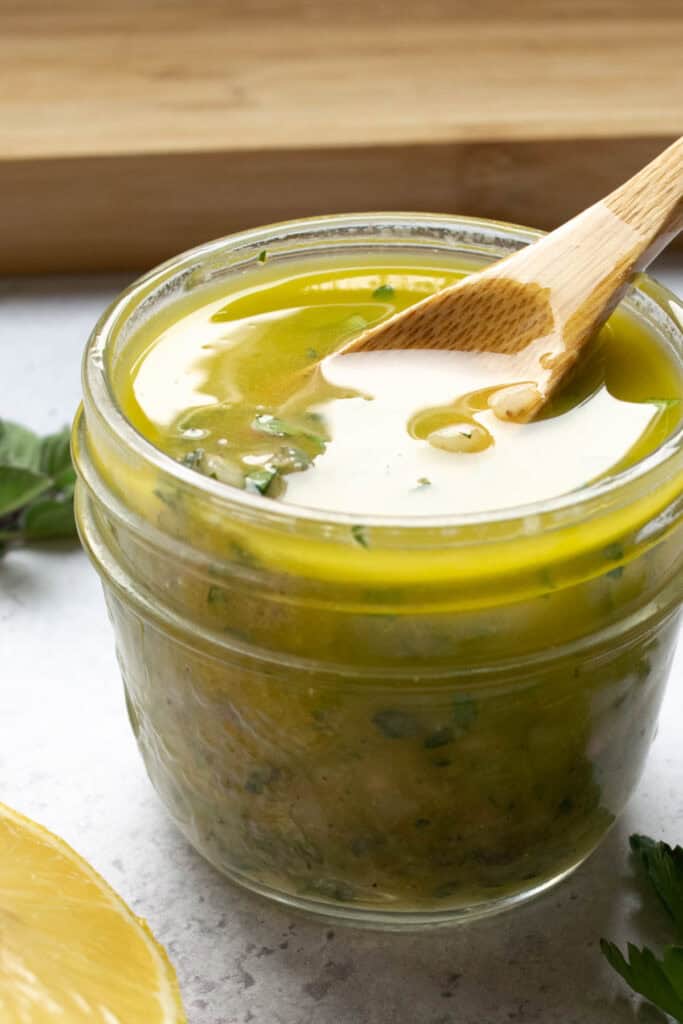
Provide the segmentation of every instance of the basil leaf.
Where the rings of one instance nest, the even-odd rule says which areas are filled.
[[[57,499],[48,499],[37,501],[28,508],[24,514],[22,522],[23,536],[25,540],[40,540],[72,537],[76,529],[73,508],[73,503],[70,496],[61,500]]]
[[[51,482],[49,477],[30,469],[19,466],[5,465],[0,467],[0,516],[6,515],[25,505],[50,488]]]
[[[44,437],[40,440],[39,467],[42,472],[55,478],[55,482],[66,473],[75,479],[75,475],[72,468],[70,453],[70,430],[66,427],[58,432]]]
[[[41,469],[40,461],[41,442],[38,436],[32,431],[18,424],[5,420],[0,420],[0,465],[22,467],[36,471]]]

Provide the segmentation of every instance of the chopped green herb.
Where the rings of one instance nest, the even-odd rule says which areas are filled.
[[[314,348],[310,347],[305,350],[305,355],[307,359],[311,360],[315,360],[319,358],[318,351]]]
[[[307,468],[311,465],[311,459],[306,452],[299,448],[291,446],[283,446],[275,453],[271,463],[283,472],[294,472],[303,470]]]
[[[607,572],[605,575],[609,578],[617,580],[621,578],[624,572],[624,566],[617,566],[617,567]]]
[[[428,478],[423,476],[423,477],[418,478],[417,483],[419,489],[431,486],[431,482]]]
[[[235,562],[243,566],[253,568],[260,563],[256,555],[237,540],[231,539],[229,543],[229,551],[231,559]],[[216,572],[216,566],[212,566],[214,570],[213,575],[224,575],[224,572]]]
[[[245,489],[250,493],[257,493],[263,495],[267,493],[268,489],[278,473],[278,469],[273,466],[268,466],[255,469],[245,476]]]
[[[190,468],[197,469],[200,465],[204,457],[205,452],[201,447],[184,454],[180,460],[181,464]]]
[[[546,567],[539,570],[539,578],[545,590],[551,590],[556,588],[556,584],[550,570]]]
[[[344,322],[343,327],[344,330],[349,332],[358,333],[363,330],[368,326],[368,321],[362,316],[357,314],[351,316]]]
[[[270,414],[258,414],[254,419],[252,423],[252,429],[272,436],[281,437],[288,437],[293,436],[297,433],[296,429],[279,418]]]
[[[270,436],[281,437],[294,437],[298,436],[309,439],[322,446],[327,443],[327,438],[318,431],[291,423],[271,414],[262,413],[257,415],[252,422],[252,429]]]
[[[442,727],[425,738],[423,746],[428,749],[435,749],[447,745],[453,741],[454,737],[453,730],[449,727]]]
[[[611,561],[621,561],[625,556],[625,552],[621,543],[614,542],[607,545],[604,549],[604,557]]]
[[[373,291],[373,298],[380,299],[390,298],[394,296],[396,290],[389,284],[382,284]]]
[[[279,769],[272,765],[268,765],[263,768],[251,771],[248,775],[245,784],[245,789],[250,792],[256,795],[261,795],[269,785],[276,781],[280,774]]]
[[[614,944],[602,939],[600,945],[602,952],[610,964],[635,991],[683,1024],[683,946],[667,946],[660,959],[647,947],[640,949],[629,942],[626,959]],[[681,937],[683,937],[683,849],[679,846],[673,848],[663,842],[657,842],[645,836],[633,835],[630,840],[631,849],[646,873],[647,877],[673,921]]]
[[[267,250],[263,249],[265,250],[261,250],[257,258],[259,262],[264,263],[266,263],[265,262],[267,258]]]
[[[171,509],[176,511],[180,502],[180,493],[176,490],[169,490],[162,488],[155,488],[153,493],[160,501]]]
[[[453,716],[457,726],[462,729],[468,730],[478,716],[478,710],[476,702],[469,697],[461,696],[457,696],[454,701]]]
[[[366,534],[364,526],[358,524],[351,526],[351,534],[355,542],[364,548],[368,549],[370,545]]]
[[[387,709],[377,712],[372,719],[373,723],[386,738],[393,739],[404,739],[416,736],[420,732],[418,723],[412,714],[398,709]]]
[[[208,595],[208,603],[211,605],[216,605],[220,604],[223,605],[227,603],[227,594],[225,590],[219,586],[213,585],[209,588]]]

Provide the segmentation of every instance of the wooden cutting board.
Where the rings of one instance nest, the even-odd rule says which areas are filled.
[[[317,213],[377,209],[428,210],[477,214],[550,228],[613,187],[683,130],[683,0],[431,0],[360,3],[355,0],[168,0],[0,0],[0,272],[143,268],[195,243],[250,225]]]

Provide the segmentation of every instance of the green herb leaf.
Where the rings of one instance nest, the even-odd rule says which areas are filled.
[[[251,493],[266,494],[271,483],[278,473],[277,468],[267,466],[252,471],[245,476],[245,489]]]
[[[351,535],[355,542],[367,550],[370,546],[365,530],[365,527],[359,524],[351,526]]]
[[[71,464],[70,449],[70,432],[67,427],[60,431],[46,436],[40,440],[39,447],[40,471],[54,478],[56,484],[64,486],[75,481],[75,473]]]
[[[395,292],[394,288],[389,284],[382,284],[373,291],[373,298],[380,299],[390,298],[394,296]]]
[[[76,531],[73,509],[73,496],[76,477],[70,458],[70,437],[68,427],[41,438],[25,427],[8,421],[0,421],[0,539],[2,543],[1,555],[6,549],[6,542],[43,540],[52,538],[73,536]]]
[[[52,483],[48,476],[20,466],[5,465],[0,467],[0,516],[4,516],[26,505],[38,496],[48,490]]]
[[[39,437],[31,430],[13,422],[0,420],[0,466],[10,466],[28,468],[38,473],[41,469],[41,442]]]
[[[22,532],[25,540],[42,540],[72,537],[76,531],[72,495],[68,494],[61,499],[53,498],[38,501],[29,506],[22,518]]]
[[[602,939],[600,945],[602,952],[610,964],[624,979],[632,989],[683,1024],[683,949],[672,947],[666,950],[663,961],[658,960],[649,948],[639,949],[632,944],[628,943],[628,961],[615,945]]]
[[[257,258],[260,263],[265,263],[265,262],[267,258],[267,249],[266,251],[265,249],[260,251]]]
[[[627,959],[614,944],[602,939],[600,948],[610,964],[634,990],[683,1024],[683,947],[670,946],[665,949],[661,960],[647,947],[640,949],[630,943],[627,947]],[[646,836],[632,835],[630,839],[631,848],[657,894],[679,931],[683,936],[683,850],[679,845],[674,848],[663,842],[657,842]]]
[[[631,849],[646,872],[648,878],[683,938],[683,848],[679,846],[673,848],[664,842],[657,842],[646,836],[636,834],[631,836],[630,841]]]

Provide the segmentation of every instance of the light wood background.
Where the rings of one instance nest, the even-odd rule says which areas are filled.
[[[362,4],[354,0],[169,0],[0,0],[0,272],[144,267],[193,244],[242,227],[300,215],[366,209],[436,210],[486,215],[550,228],[616,185],[683,130],[683,0],[380,0]]]

